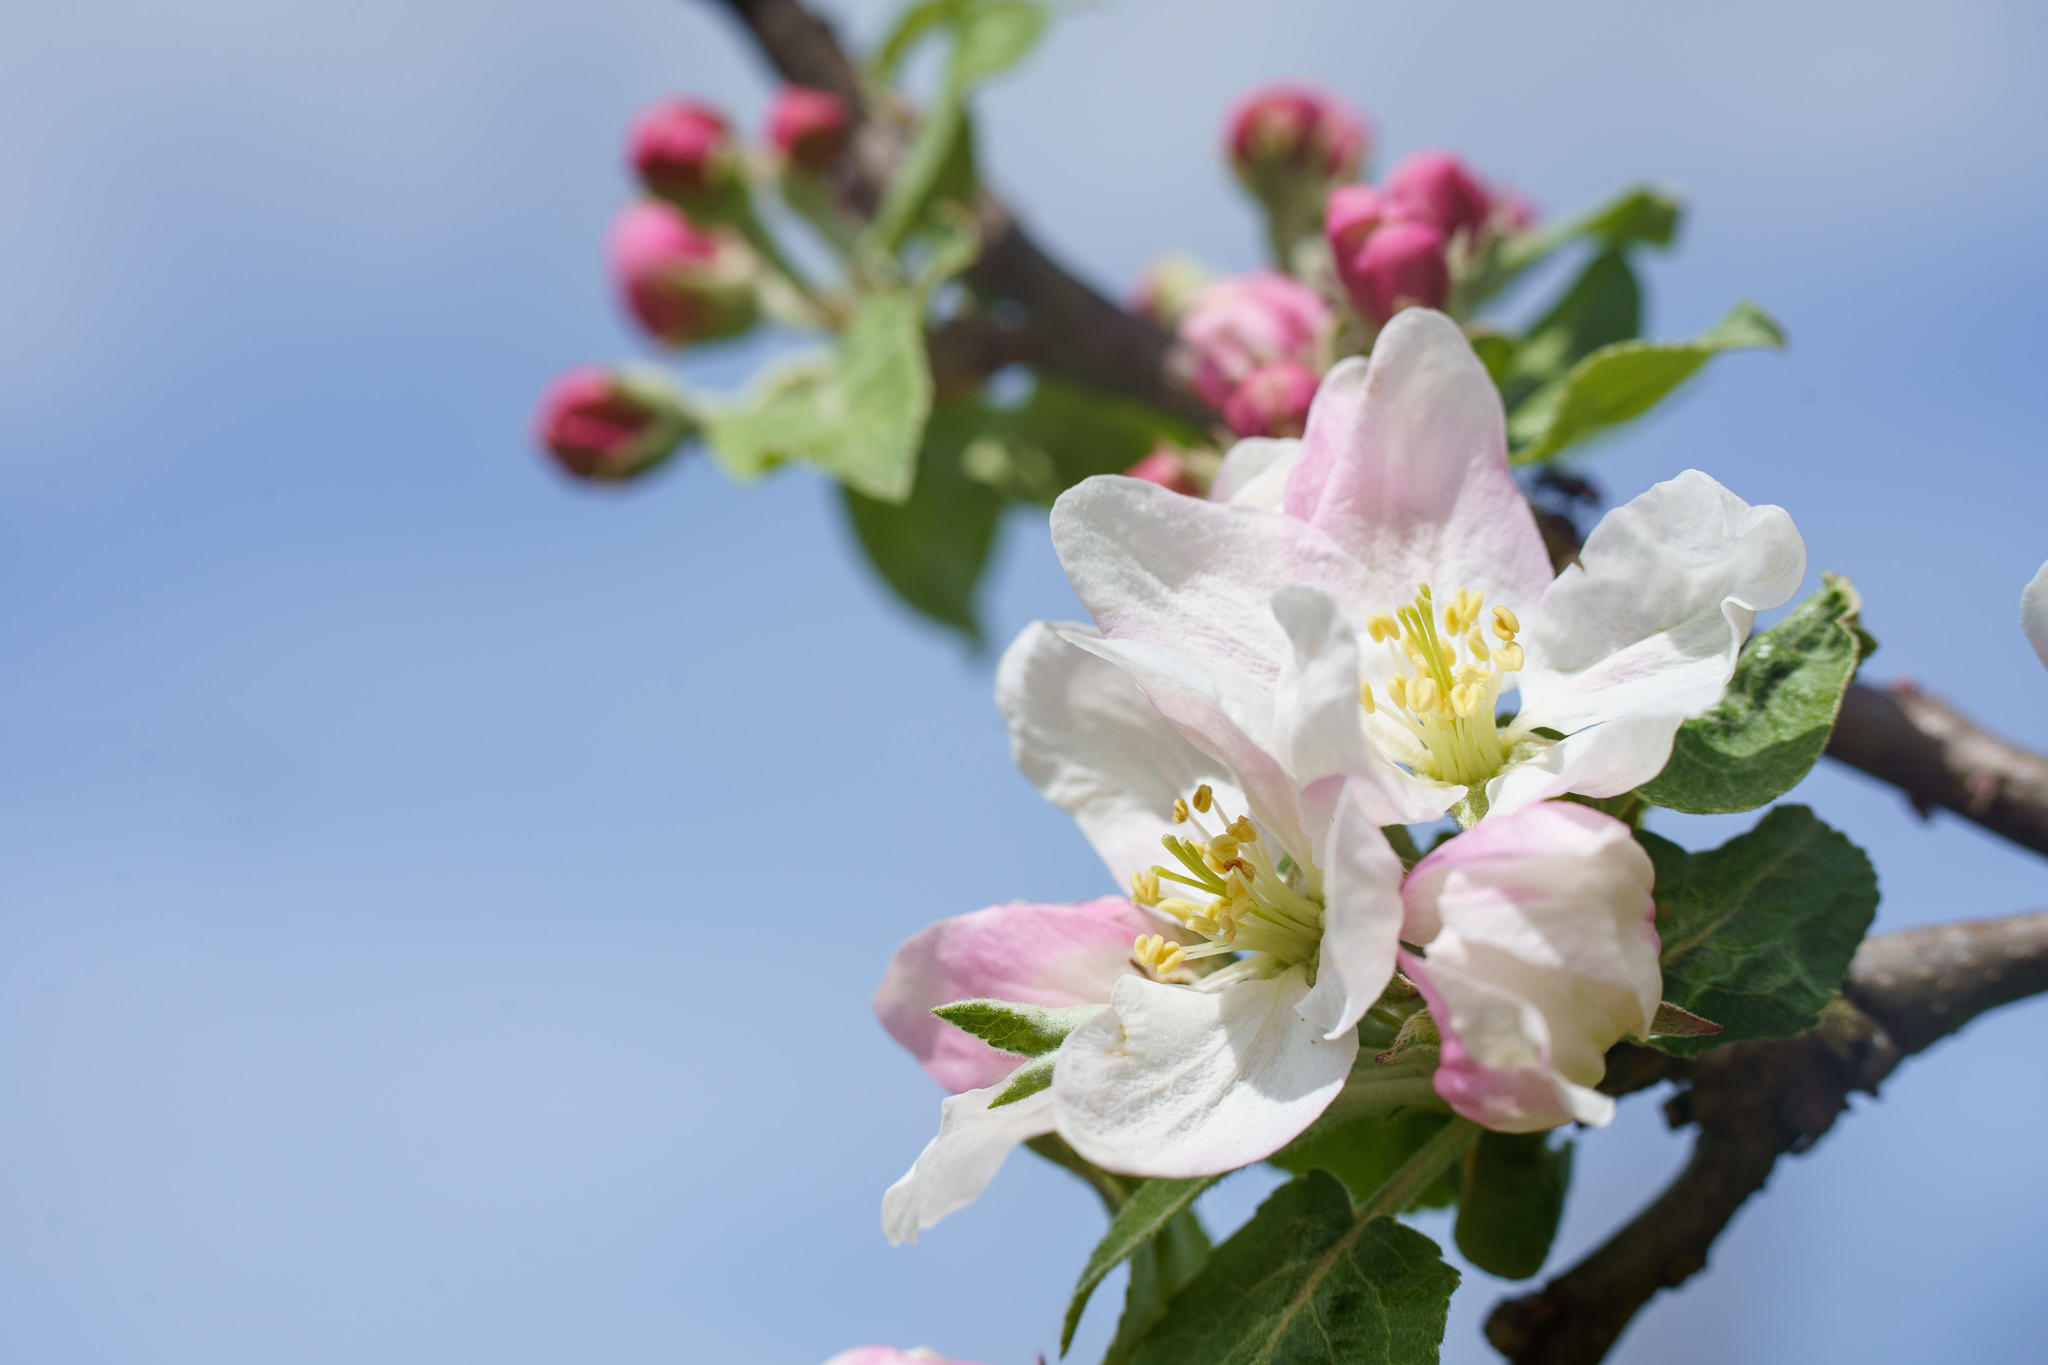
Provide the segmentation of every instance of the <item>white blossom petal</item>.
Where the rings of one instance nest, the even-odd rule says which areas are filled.
[[[1243,797],[1228,769],[1188,744],[1121,669],[1062,637],[1095,634],[1086,626],[1038,622],[1027,627],[1004,654],[997,671],[997,700],[1009,724],[1014,760],[1046,798],[1072,814],[1123,890],[1132,872],[1159,862],[1161,836],[1172,831],[1171,804],[1205,782],[1241,806]]]
[[[2020,607],[2022,629],[2044,666],[2048,666],[2048,562],[2044,564],[2022,592]]]
[[[1607,1126],[1617,1108],[1612,1098],[1561,1075],[1552,1064],[1549,1031],[1543,1012],[1532,1002],[1448,960],[1437,963],[1433,954],[1429,967],[1416,964],[1410,974],[1423,991],[1442,1038],[1434,1088],[1460,1114],[1493,1130],[1513,1133],[1543,1131],[1574,1120],[1593,1127]],[[1414,962],[1404,954],[1404,967]]]
[[[1626,793],[1653,779],[1668,763],[1682,715],[1640,714],[1606,721],[1566,737],[1532,758],[1513,765],[1486,783],[1489,818],[1510,813],[1570,792],[1599,799]]]
[[[1300,966],[1268,979],[1240,980],[1215,992],[1127,977],[1116,985],[1109,1008],[1071,1033],[1061,1048],[1051,1090],[1059,1132],[1083,1157],[1112,1172],[1160,1178],[1190,1178],[1233,1170],[1271,1155],[1305,1129],[1343,1088],[1359,1046],[1355,1031],[1329,1042],[1297,1010],[1309,990]]]
[[[1359,782],[1345,783],[1323,852],[1325,899],[1324,926],[1315,985],[1299,1007],[1301,1015],[1332,1041],[1352,1032],[1392,979],[1404,916],[1401,886],[1406,871],[1372,815]]]
[[[1580,559],[1553,582],[1527,626],[1528,665],[1519,681],[1525,706],[1515,728],[1547,727],[1568,734],[1598,722],[1632,714],[1695,715],[1720,700],[1756,612],[1788,601],[1805,574],[1805,546],[1787,513],[1775,506],[1752,507],[1703,473],[1690,469],[1607,514],[1588,537]]]
[[[1291,585],[1275,592],[1272,611],[1289,638],[1290,650],[1277,683],[1274,704],[1274,752],[1297,786],[1316,800],[1320,783],[1332,799],[1339,780],[1345,779],[1376,825],[1420,823],[1439,819],[1463,793],[1463,787],[1423,779],[1401,769],[1369,738],[1359,691],[1360,665],[1356,636],[1328,595],[1307,586]]]
[[[1534,517],[1508,469],[1504,417],[1497,388],[1456,324],[1439,312],[1411,308],[1397,315],[1379,335],[1370,359],[1341,361],[1322,381],[1308,416],[1301,457],[1289,484],[1284,510],[1319,529],[1393,585],[1395,592],[1363,609],[1386,609],[1407,601],[1424,581],[1443,594],[1464,586],[1520,609],[1536,601],[1553,574]]]
[[[1299,439],[1254,437],[1240,440],[1224,456],[1210,489],[1209,497],[1213,501],[1278,511],[1282,505],[1289,476],[1300,456],[1301,444]]]
[[[1003,1088],[1000,1084],[951,1096],[941,1102],[941,1128],[907,1172],[885,1192],[882,1204],[882,1228],[891,1245],[917,1241],[918,1234],[974,1200],[990,1183],[1015,1145],[1054,1130],[1052,1097],[1048,1090],[991,1110],[989,1104]]]

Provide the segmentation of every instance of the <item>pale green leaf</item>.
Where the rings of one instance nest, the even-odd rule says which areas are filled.
[[[1014,1103],[1049,1088],[1053,1079],[1055,1056],[1049,1054],[1035,1058],[1011,1074],[1002,1088],[987,1106],[991,1109]]]
[[[1639,243],[1665,247],[1674,239],[1683,211],[1682,201],[1667,191],[1640,186],[1631,188],[1585,214],[1512,239],[1503,244],[1499,266],[1508,275],[1516,274],[1576,240],[1590,240],[1611,251]]]
[[[1655,804],[1691,813],[1723,813],[1754,809],[1780,797],[1805,777],[1825,747],[1847,689],[1872,643],[1859,624],[1860,598],[1848,578],[1828,574],[1823,587],[1775,627],[1752,638],[1742,652],[1724,699],[1706,714],[1687,721],[1678,732],[1670,761],[1657,777],[1640,789],[1640,795]]]
[[[958,37],[949,70],[949,83],[960,95],[1011,68],[1031,52],[1046,28],[1051,14],[1045,5],[1029,0],[984,0],[958,9],[954,21]]]
[[[1103,1278],[1162,1231],[1220,1177],[1203,1177],[1185,1180],[1148,1179],[1133,1189],[1100,1242],[1094,1248],[1071,1298],[1062,1329],[1061,1352],[1064,1356],[1089,1300]]]
[[[1121,1365],[1166,1312],[1172,1296],[1196,1276],[1212,1251],[1210,1239],[1191,1206],[1169,1220],[1162,1229],[1132,1255],[1125,1305],[1115,1334],[1102,1365]]]
[[[1056,1051],[1070,1032],[1105,1007],[1089,1004],[1061,1010],[989,999],[974,999],[938,1006],[930,1012],[1004,1052],[1026,1057],[1041,1057]]]
[[[1573,1148],[1570,1140],[1552,1148],[1548,1132],[1514,1134],[1488,1131],[1482,1134],[1466,1156],[1454,1235],[1459,1251],[1477,1267],[1505,1279],[1526,1279],[1541,1270],[1555,1235],[1569,1185]]]

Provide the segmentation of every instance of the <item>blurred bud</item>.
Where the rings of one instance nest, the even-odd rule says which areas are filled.
[[[1475,235],[1487,225],[1493,211],[1493,198],[1482,182],[1459,157],[1443,151],[1420,151],[1400,160],[1385,179],[1387,197],[1435,223],[1447,238],[1464,232]]]
[[[595,367],[581,367],[559,376],[544,392],[535,416],[535,437],[564,471],[579,479],[616,483],[650,471],[670,457],[690,430],[690,422],[676,398],[664,385],[628,376],[617,376]]]
[[[1493,194],[1493,222],[1496,230],[1508,235],[1518,235],[1533,230],[1540,221],[1540,213],[1533,201],[1519,191],[1498,187]]]
[[[729,125],[721,113],[713,106],[686,99],[669,99],[646,109],[634,123],[629,138],[629,157],[634,170],[651,193],[687,202],[716,194],[733,183],[737,168],[737,156]]]
[[[1300,437],[1303,433],[1307,414],[1319,382],[1316,373],[1294,359],[1281,359],[1260,367],[1239,384],[1223,408],[1226,422],[1238,436]]]
[[[826,166],[845,146],[850,123],[850,110],[845,100],[832,92],[804,86],[785,86],[776,96],[768,120],[768,138],[787,163],[815,172]]]
[[[676,346],[738,334],[752,327],[760,314],[756,286],[759,271],[756,257],[737,235],[724,228],[701,228],[672,204],[649,199],[629,207],[616,219],[609,241],[610,266],[629,310],[654,337]]]
[[[1196,497],[1206,497],[1207,487],[1183,452],[1173,448],[1163,448],[1152,452],[1124,471],[1125,476],[1155,483],[1174,492]]]
[[[1192,387],[1208,402],[1221,410],[1252,371],[1277,360],[1290,360],[1304,366],[1315,364],[1335,319],[1327,301],[1309,286],[1277,272],[1262,270],[1213,280],[1194,295],[1180,321],[1177,333],[1197,357]]]
[[[1147,267],[1127,297],[1126,306],[1129,311],[1168,329],[1177,326],[1191,302],[1212,277],[1209,268],[1192,256],[1171,255],[1159,259]]]
[[[1393,207],[1379,191],[1369,185],[1351,184],[1337,187],[1330,192],[1325,207],[1324,231],[1334,259],[1341,261],[1355,255],[1368,236],[1392,215]]]
[[[1370,233],[1357,251],[1336,261],[1337,273],[1356,309],[1376,325],[1382,325],[1404,306],[1440,307],[1449,296],[1451,284],[1444,232],[1431,223],[1415,220],[1397,220],[1384,223]]]
[[[894,1347],[877,1345],[853,1348],[832,1358],[826,1365],[973,1365],[972,1362],[951,1360],[923,1347],[905,1351]]]
[[[1291,192],[1304,181],[1313,183],[1317,194],[1330,183],[1356,178],[1365,157],[1371,135],[1364,119],[1334,95],[1302,85],[1274,84],[1251,92],[1234,107],[1226,124],[1226,151],[1233,170],[1244,185],[1263,200]]]

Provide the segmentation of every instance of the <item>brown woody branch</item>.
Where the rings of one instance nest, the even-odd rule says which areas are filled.
[[[2048,910],[2020,916],[1927,927],[1870,939],[1857,951],[1841,1001],[1829,1007],[1815,1028],[1795,1038],[1728,1045],[1686,1062],[1641,1048],[1616,1049],[1607,1088],[1619,1094],[1672,1078],[1685,1086],[1666,1107],[1674,1124],[1693,1123],[1700,1129],[1689,1163],[1658,1197],[1605,1244],[1536,1293],[1500,1303],[1487,1321],[1487,1338],[1510,1360],[1528,1365],[1584,1365],[1601,1360],[1635,1315],[1659,1290],[1676,1286],[1705,1267],[1709,1248],[1743,1202],[1764,1186],[1781,1154],[1803,1152],[1828,1131],[1854,1092],[1873,1093],[1900,1061],[1954,1032],[1983,1011],[2048,990]]]

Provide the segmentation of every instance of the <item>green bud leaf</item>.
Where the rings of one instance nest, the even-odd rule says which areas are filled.
[[[1775,321],[1753,304],[1740,303],[1716,325],[1690,342],[1666,343],[1627,341],[1600,348],[1575,364],[1569,372],[1531,395],[1512,412],[1507,422],[1514,464],[1544,461],[1611,428],[1646,414],[1722,351],[1764,347],[1782,350],[1785,337]]]
[[[1508,276],[1520,272],[1575,240],[1588,239],[1611,251],[1639,243],[1657,246],[1668,246],[1675,236],[1683,211],[1682,201],[1670,193],[1647,187],[1634,187],[1581,216],[1508,241],[1502,246],[1500,267]]]
[[[1109,1272],[1150,1242],[1191,1206],[1194,1200],[1220,1177],[1204,1177],[1186,1180],[1147,1179],[1133,1190],[1090,1256],[1070,1301],[1062,1329],[1061,1354],[1066,1352],[1092,1293]]]
[[[1752,638],[1743,650],[1723,701],[1680,727],[1668,766],[1639,792],[1652,803],[1694,814],[1752,810],[1778,798],[1804,778],[1824,749],[1848,687],[1862,660],[1876,645],[1857,623],[1861,599],[1847,577],[1827,574],[1823,586],[1780,624]]]
[[[991,1109],[1014,1103],[1049,1088],[1053,1078],[1055,1056],[1048,1054],[1033,1059],[1011,1074],[1003,1088],[988,1104]]]
[[[1172,1298],[1165,1313],[1126,1358],[1128,1365],[1188,1365],[1194,1361],[1240,1365],[1435,1365],[1458,1277],[1429,1238],[1388,1218],[1356,1219],[1344,1187],[1327,1172],[1313,1171],[1276,1190],[1243,1228],[1214,1250],[1199,1273]]]
[[[1665,998],[1674,1006],[1724,1026],[1713,1037],[1653,1037],[1654,1047],[1688,1056],[1726,1042],[1794,1035],[1813,1025],[1822,1009],[1834,998],[1879,903],[1876,874],[1863,850],[1801,806],[1779,806],[1768,812],[1755,828],[1714,850],[1693,854],[1647,831],[1636,835],[1653,860]]]
[[[1124,1309],[1102,1365],[1122,1365],[1137,1345],[1165,1313],[1172,1297],[1199,1272],[1213,1249],[1209,1238],[1191,1207],[1172,1217],[1154,1237],[1140,1246],[1130,1259],[1131,1268]]]
[[[1512,356],[1495,372],[1505,406],[1512,411],[1543,386],[1555,381],[1595,350],[1638,337],[1641,327],[1642,297],[1634,271],[1623,252],[1611,249],[1593,257],[1561,298],[1512,345]]]
[[[1547,1132],[1516,1134],[1486,1131],[1467,1153],[1454,1237],[1460,1252],[1475,1266],[1506,1279],[1526,1279],[1538,1273],[1546,1259],[1560,1219],[1570,1178],[1573,1144],[1568,1141],[1552,1149]]]
[[[1085,1005],[1060,1010],[989,999],[974,999],[938,1006],[930,1012],[999,1049],[1020,1056],[1038,1058],[1055,1052],[1070,1032],[1105,1007],[1101,1005]]]
[[[1050,16],[1047,6],[1030,0],[984,0],[961,7],[955,21],[958,36],[949,72],[950,85],[962,93],[1012,68],[1030,52],[1046,30]]]

